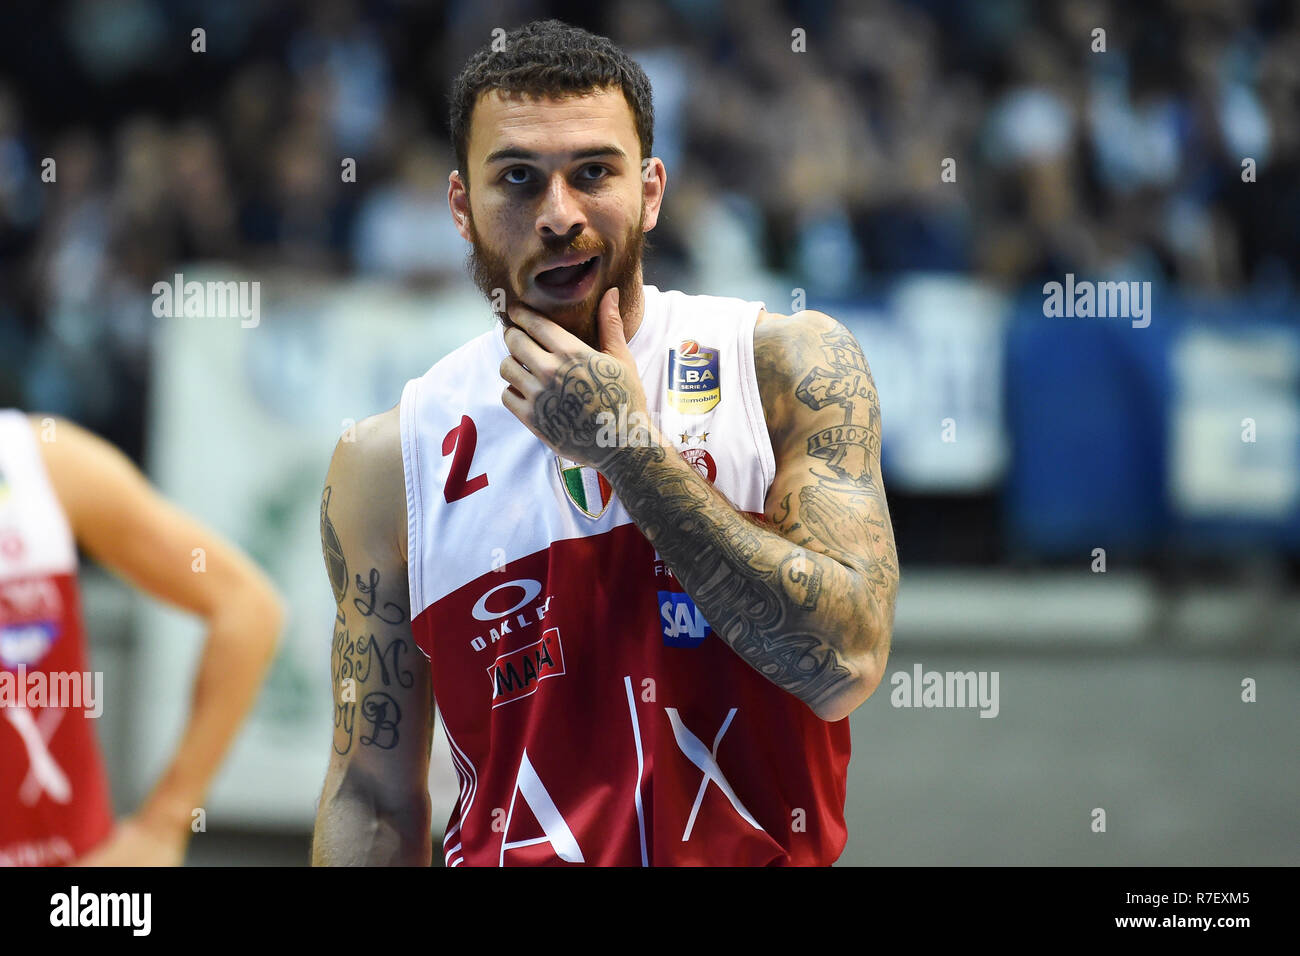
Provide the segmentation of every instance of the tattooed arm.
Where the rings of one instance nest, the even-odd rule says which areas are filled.
[[[603,415],[635,424],[647,405],[625,338],[616,295],[605,295],[598,314],[602,349],[596,352],[547,319],[519,306],[509,313],[518,328],[507,331],[503,403],[542,440],[567,457],[595,465],[611,483],[623,505],[711,624],[714,632],[766,678],[796,696],[827,722],[845,718],[873,692],[882,678],[890,643],[898,569],[879,466],[880,418],[874,385],[862,351],[845,328],[821,313],[763,317],[755,331],[756,369],[778,469],[765,506],[767,523],[756,523],[740,513],[690,466],[655,427],[635,428],[623,447],[600,447],[598,427]]]
[[[334,452],[320,507],[322,550],[336,605],[330,656],[333,693],[333,744],[313,836],[313,865],[430,865],[432,846],[427,778],[434,712],[428,663],[414,643],[411,629],[406,558],[406,502],[397,408],[359,423],[354,441],[340,440]]]
[[[755,330],[755,359],[761,394],[776,459],[776,475],[764,508],[770,527],[748,520],[662,441],[643,449],[625,448],[604,471],[627,509],[720,636],[749,664],[829,721],[845,718],[875,690],[883,674],[891,637],[897,563],[879,469],[880,419],[874,386],[862,351],[844,327],[818,312],[793,317],[765,316]]]
[[[821,611],[812,617],[822,628],[822,653],[842,657],[847,652],[868,679],[858,688],[864,701],[883,675],[891,642],[900,571],[880,466],[881,420],[877,391],[866,359],[854,336],[840,323],[822,313],[809,311],[790,316],[763,314],[754,334],[755,364],[761,398],[776,459],[776,475],[765,502],[766,521],[797,549],[782,565],[782,587],[798,600],[800,610]]]

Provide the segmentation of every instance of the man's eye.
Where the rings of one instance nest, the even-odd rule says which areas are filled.
[[[529,177],[528,170],[522,167],[517,167],[506,171],[503,177],[504,181],[510,184],[519,185],[526,183]]]
[[[589,181],[593,181],[604,178],[609,174],[608,168],[597,165],[590,165],[583,168],[580,172],[580,177]]]

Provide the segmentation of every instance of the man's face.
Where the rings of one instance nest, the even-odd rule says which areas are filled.
[[[594,344],[596,308],[605,290],[617,285],[623,312],[640,305],[642,235],[656,224],[662,178],[649,189],[642,177],[639,145],[631,109],[620,89],[612,89],[562,99],[538,98],[492,91],[480,97],[472,115],[467,160],[470,189],[453,173],[449,198],[460,231],[472,244],[471,269],[475,283],[490,300],[503,289],[507,304],[522,303]]]

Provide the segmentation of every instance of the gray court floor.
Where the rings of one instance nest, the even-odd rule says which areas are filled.
[[[1294,865],[1300,861],[1299,774],[1296,760],[1300,667],[1294,660],[1192,660],[1171,656],[1043,659],[931,653],[913,658],[895,653],[888,671],[909,670],[918,660],[926,670],[998,670],[1000,707],[997,718],[980,718],[975,710],[894,708],[884,686],[853,715],[854,748],[847,807],[851,837],[840,864],[931,865]],[[1257,703],[1242,703],[1241,681],[1256,678]],[[1094,808],[1105,810],[1106,832],[1091,829]]]

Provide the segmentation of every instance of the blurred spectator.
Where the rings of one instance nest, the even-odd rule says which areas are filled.
[[[0,46],[9,73],[0,90],[0,403],[48,408],[81,419],[139,457],[152,333],[148,289],[187,263],[204,260],[437,284],[460,277],[466,253],[445,209],[446,176],[453,162],[444,127],[447,89],[462,60],[498,27],[552,14],[611,36],[639,58],[656,86],[656,148],[670,169],[667,212],[651,239],[648,281],[712,292],[713,284],[811,288],[819,296],[850,296],[914,270],[974,272],[1014,292],[1067,272],[1139,274],[1201,292],[1260,291],[1293,296],[1300,257],[1300,22],[1295,4],[1167,1],[1137,11],[1111,0],[1069,0],[1060,4],[878,0],[714,2],[623,0],[597,11],[519,0],[489,14],[464,0],[440,6],[355,0],[279,4],[132,1],[108,5],[24,6]],[[57,182],[40,181],[43,158],[57,160]],[[206,29],[206,54],[191,50],[194,27]],[[1256,183],[1240,180],[1246,158],[1256,164]],[[1097,28],[1106,30],[1106,51],[1092,49]],[[355,182],[340,175],[348,159],[357,163]],[[940,178],[948,159],[957,178]]]

